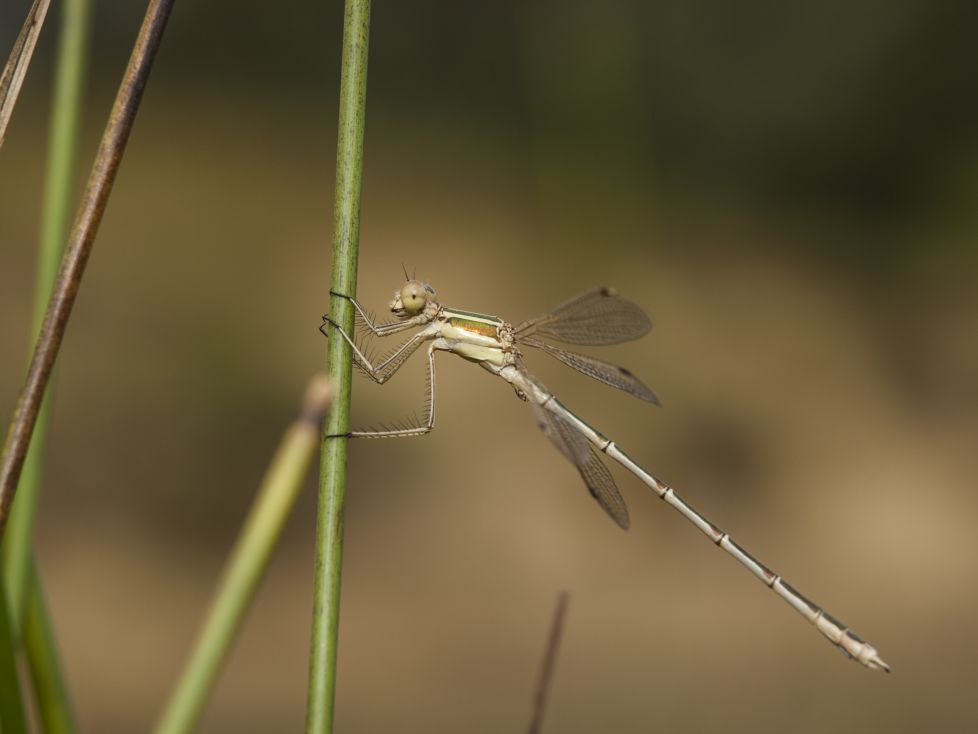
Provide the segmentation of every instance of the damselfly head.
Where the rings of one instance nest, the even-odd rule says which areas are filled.
[[[390,310],[399,317],[410,317],[421,313],[429,301],[433,300],[435,292],[431,286],[415,279],[411,279],[397,292],[390,304]]]

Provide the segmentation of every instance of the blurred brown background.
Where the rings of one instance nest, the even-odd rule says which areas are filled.
[[[508,387],[460,360],[440,359],[437,429],[425,440],[351,443],[337,718],[339,732],[522,731],[556,593],[568,588],[572,599],[545,732],[801,731],[962,731],[975,729],[978,422],[978,118],[974,5],[966,3],[729,3],[704,1],[647,3],[374,3],[358,294],[379,311],[402,281],[401,262],[434,285],[446,303],[519,321],[593,285],[614,285],[651,312],[657,328],[641,342],[600,352],[639,373],[665,400],[660,411],[594,383],[539,355],[531,364],[550,388],[795,585],[876,645],[896,672],[886,677],[846,661],[796,615],[630,476],[613,468],[632,511],[632,530],[622,534],[602,513]],[[310,375],[324,363],[319,318],[327,303],[341,3],[177,3],[61,354],[37,548],[81,724],[90,732],[146,731],[169,691],[264,467]],[[304,723],[315,503],[311,480],[200,728],[212,732],[298,731]],[[0,417],[6,425],[21,384],[28,334],[54,23],[46,31],[0,158]],[[98,9],[82,170],[86,172],[140,18],[140,3],[103,2]],[[355,424],[401,418],[421,405],[420,361],[382,390],[357,379]],[[6,49],[27,1],[0,10]]]

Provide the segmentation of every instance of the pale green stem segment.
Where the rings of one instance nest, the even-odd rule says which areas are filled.
[[[88,59],[91,22],[91,5],[89,0],[66,0],[61,5],[61,21],[48,144],[48,152],[42,213],[38,265],[34,296],[32,338],[36,340],[59,267],[71,223],[82,97]],[[3,553],[14,639],[20,639],[21,622],[26,606],[33,532],[50,409],[50,389],[45,396],[31,442],[4,540]]]
[[[216,593],[180,679],[155,727],[155,734],[184,734],[193,730],[233,639],[238,630],[281,535],[285,523],[293,508],[319,444],[323,418],[332,400],[334,391],[325,375],[318,375],[307,388],[300,416],[286,432],[263,480],[255,500],[226,566]]]
[[[16,653],[11,633],[10,622],[4,583],[0,572],[0,731],[4,734],[24,734],[26,730],[20,687],[17,674]]]
[[[47,734],[71,734],[77,730],[72,717],[69,695],[65,683],[32,549],[32,538],[50,408],[50,395],[46,394],[32,439],[4,540],[2,559],[6,597],[3,611],[9,613],[10,654],[14,654],[23,640],[30,667],[40,720]],[[58,270],[71,223],[77,143],[80,129],[82,94],[87,68],[91,19],[90,0],[66,0],[61,6],[61,17],[49,136],[33,314],[32,337],[36,339]],[[1,687],[17,695],[16,706],[21,704],[15,681],[0,683]],[[11,704],[4,700],[3,732],[16,726],[9,722],[7,708]]]
[[[23,635],[25,649],[28,657],[42,731],[46,734],[74,734],[78,731],[73,716],[70,699],[58,656],[56,642],[52,633],[52,628],[38,574],[31,557],[31,581],[28,593],[28,605]]]
[[[348,431],[352,365],[350,349],[343,338],[329,338],[327,350],[327,372],[337,384],[337,399],[325,427],[322,446],[317,527],[317,544],[306,729],[308,734],[330,734],[333,721],[338,633],[347,439],[324,437]],[[365,116],[370,0],[346,0],[342,51],[331,282],[332,291],[355,297],[359,236],[360,203]],[[331,317],[349,332],[353,329],[354,309],[346,299],[333,296],[330,303]]]

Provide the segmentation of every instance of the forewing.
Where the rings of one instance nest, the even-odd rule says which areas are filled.
[[[533,403],[534,412],[539,426],[556,447],[575,465],[588,488],[589,492],[610,517],[623,529],[629,528],[629,517],[627,507],[610,473],[586,438],[570,423],[558,415],[538,405]]]
[[[534,335],[572,344],[602,346],[634,340],[646,334],[651,328],[651,321],[640,307],[619,295],[612,288],[599,288],[583,294],[562,304],[549,313],[524,322],[515,329],[516,338]]]
[[[525,345],[541,349],[565,364],[603,383],[621,390],[629,394],[657,405],[662,405],[654,392],[628,370],[622,367],[588,356],[568,351],[543,342],[533,337],[528,337],[520,341]]]

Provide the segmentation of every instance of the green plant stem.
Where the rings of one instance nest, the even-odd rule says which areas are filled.
[[[328,438],[348,431],[352,364],[349,346],[340,338],[330,338],[327,349],[326,370],[337,386],[337,398],[326,424],[322,443],[317,524],[317,543],[306,733],[328,734],[332,731],[336,671],[346,469],[347,438]],[[343,31],[331,279],[331,289],[338,294],[355,295],[357,270],[370,11],[370,0],[346,0]],[[352,305],[345,299],[333,295],[330,308],[333,318],[347,330],[352,329],[354,316]]]
[[[69,232],[81,115],[81,103],[88,59],[91,18],[90,0],[64,0],[62,11],[48,144],[48,155],[42,211],[39,251],[33,310],[32,343],[39,333]],[[19,639],[26,602],[33,532],[50,409],[51,391],[47,389],[25,462],[3,547],[3,552],[12,626],[15,639]]]
[[[18,488],[18,500],[14,505],[2,549],[3,576],[6,593],[4,612],[9,611],[10,656],[12,664],[23,639],[31,672],[39,717],[47,734],[71,734],[76,731],[68,695],[32,549],[32,539],[47,431],[50,415],[50,390],[44,396]],[[80,128],[82,92],[87,68],[91,11],[89,0],[65,0],[62,9],[52,104],[33,314],[32,338],[37,339],[69,232],[77,145]],[[9,731],[5,716],[2,731]]]
[[[24,384],[8,429],[0,462],[0,537],[5,530],[42,400],[54,366],[95,239],[135,118],[174,0],[149,0],[149,4],[93,164],[87,187],[79,208],[38,337]]]
[[[261,484],[255,501],[225,568],[224,574],[182,675],[154,730],[158,734],[181,734],[192,731],[236,633],[250,604],[302,486],[320,439],[323,418],[334,393],[326,377],[321,374],[311,382],[304,399],[300,417],[287,430]]]
[[[23,633],[24,644],[28,657],[39,717],[45,734],[75,734],[77,730],[63,673],[60,666],[56,642],[52,632],[52,627],[39,577],[32,556],[28,595],[28,604]]]
[[[17,674],[16,654],[12,637],[8,612],[9,606],[7,602],[4,583],[0,583],[0,731],[4,734],[23,734],[26,730],[20,687]]]

